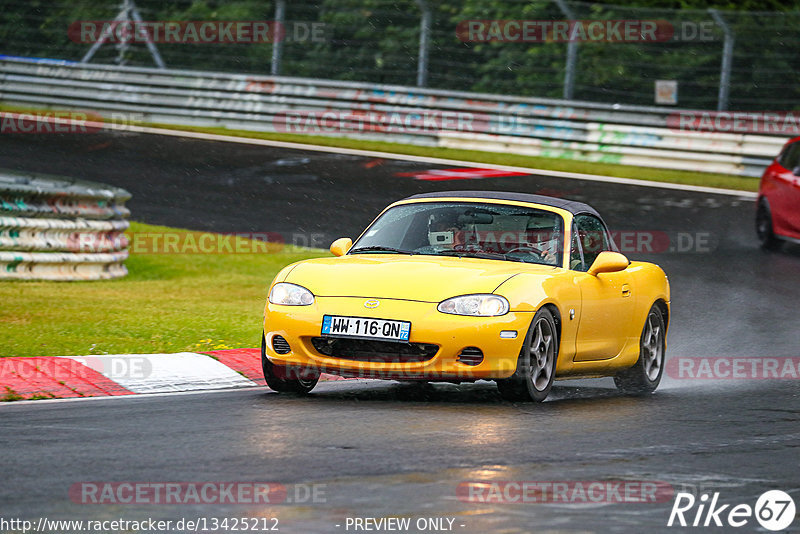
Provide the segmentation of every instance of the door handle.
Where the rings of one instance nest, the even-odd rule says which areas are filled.
[[[629,297],[631,294],[631,290],[629,285],[628,284],[624,284],[622,287],[622,297]]]

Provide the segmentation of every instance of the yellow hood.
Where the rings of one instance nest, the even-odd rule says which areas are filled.
[[[430,302],[438,302],[453,296],[475,293],[491,293],[510,277],[523,272],[549,274],[557,270],[551,267],[505,261],[468,258],[372,254],[368,255],[347,255],[339,257],[313,259],[302,262],[292,269],[284,281],[304,286],[317,296],[348,296],[370,298],[390,298]]]

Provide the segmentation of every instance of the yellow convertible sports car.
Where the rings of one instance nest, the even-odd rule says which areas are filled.
[[[663,373],[671,293],[666,275],[656,264],[630,261],[618,251],[600,215],[586,204],[530,194],[465,191],[421,194],[394,203],[383,211],[354,243],[348,238],[338,239],[329,247],[334,256],[303,261],[285,267],[272,281],[265,310],[262,343],[263,373],[270,388],[280,392],[309,393],[323,372],[344,376],[404,380],[463,382],[483,379],[495,381],[503,397],[512,400],[544,401],[555,379],[613,376],[617,387],[627,393],[641,394],[655,391]]]

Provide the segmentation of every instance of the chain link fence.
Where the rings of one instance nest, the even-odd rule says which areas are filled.
[[[316,0],[162,1],[150,0],[47,2],[35,0],[4,0],[0,31],[0,54],[156,67],[160,59],[167,68],[306,77],[538,97],[564,98],[595,102],[648,105],[671,103],[681,108],[743,110],[792,110],[800,108],[800,11],[754,12],[637,8],[561,0],[436,1],[432,0]],[[273,21],[269,40],[198,41],[189,38],[157,39],[149,48],[143,40],[111,39],[86,56],[103,32],[81,34],[81,21],[111,21],[120,15],[123,20],[176,21],[198,27],[203,21]],[[662,100],[655,100],[656,82],[662,80]],[[564,34],[556,23],[569,21]]]

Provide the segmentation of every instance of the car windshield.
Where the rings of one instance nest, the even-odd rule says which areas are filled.
[[[411,254],[468,257],[541,264],[555,266],[561,266],[563,246],[563,220],[561,216],[553,212],[533,208],[487,203],[420,202],[400,205],[386,211],[373,223],[351,249],[350,254],[376,253],[385,254]]]

